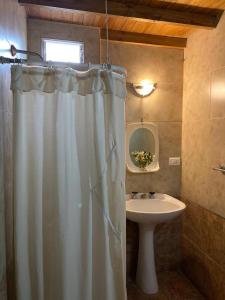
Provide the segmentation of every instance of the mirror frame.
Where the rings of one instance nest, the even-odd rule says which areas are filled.
[[[158,128],[156,124],[150,122],[146,122],[142,123],[138,122],[140,123],[128,123],[126,126],[126,164],[128,171],[132,172],[133,173],[144,173],[155,172],[159,170],[160,169],[159,164],[159,145]],[[129,151],[129,142],[134,131],[138,129],[139,128],[145,128],[149,130],[152,134],[154,138],[155,142],[155,157],[153,162],[147,167],[146,166],[146,170],[143,170],[135,165],[132,161]]]

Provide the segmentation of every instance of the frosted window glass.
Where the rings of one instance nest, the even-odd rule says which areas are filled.
[[[46,61],[62,62],[69,63],[83,63],[83,46],[84,46],[82,42],[76,42],[57,40],[44,40],[44,57]]]

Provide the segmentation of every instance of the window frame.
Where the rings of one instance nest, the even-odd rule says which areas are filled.
[[[73,62],[69,62],[57,61],[46,60],[46,42],[50,41],[52,42],[56,42],[68,44],[78,44],[80,47],[80,62],[78,63],[77,64],[81,63],[84,63],[84,42],[82,41],[67,40],[61,39],[46,38],[42,38],[42,47],[41,45],[42,51],[42,56],[45,62],[49,62],[60,63],[64,64],[67,63],[75,64],[77,63]]]

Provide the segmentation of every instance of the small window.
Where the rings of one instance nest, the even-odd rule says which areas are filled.
[[[60,40],[44,39],[43,42],[43,54],[45,61],[63,62],[66,63],[83,63],[84,61],[84,46],[83,42],[79,42],[69,41]]]

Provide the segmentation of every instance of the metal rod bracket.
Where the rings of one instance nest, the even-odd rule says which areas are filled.
[[[213,168],[213,170],[218,171],[225,175],[225,165],[220,165],[219,167]]]

